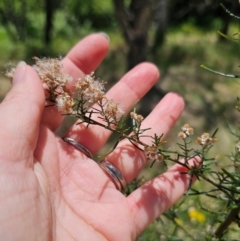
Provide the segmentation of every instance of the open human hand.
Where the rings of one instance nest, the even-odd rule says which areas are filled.
[[[150,180],[126,197],[116,188],[112,179],[97,163],[55,134],[56,130],[62,122],[63,117],[56,108],[44,108],[45,102],[45,96],[41,81],[33,68],[21,61],[15,72],[12,88],[0,106],[0,198],[0,240],[8,241],[17,240],[63,240],[100,241],[104,240],[115,241],[127,241],[134,240],[147,226],[181,197],[189,186],[190,177],[181,173],[187,171],[183,166],[176,165],[163,174]],[[159,77],[158,69],[152,64],[148,63],[142,63],[130,71],[106,93],[107,98],[112,99],[119,103],[124,111],[128,111],[155,83]],[[75,78],[95,70],[107,53],[109,42],[103,34],[92,34],[80,41],[68,54],[63,60],[63,71],[69,74]],[[168,93],[142,123],[143,128],[152,127],[145,133],[150,135],[163,133],[165,137],[181,114],[184,107],[184,103],[181,97],[174,93]],[[123,175],[127,183],[133,180],[147,163],[147,159],[143,153],[127,141],[122,141],[114,151],[106,159],[116,167]],[[66,135],[72,138],[87,148],[94,156],[107,141],[111,132],[99,126],[90,126],[86,128],[84,124],[72,126]],[[151,143],[150,138],[144,138],[145,143]]]

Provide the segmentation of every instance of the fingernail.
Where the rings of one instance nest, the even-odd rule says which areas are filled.
[[[13,81],[12,80],[13,85],[19,82],[23,77],[25,73],[26,65],[27,64],[23,61],[22,61],[20,62],[19,62],[17,66],[14,74]]]
[[[100,32],[98,33],[105,37],[108,41],[109,42],[110,42],[110,38],[109,35],[104,32]]]

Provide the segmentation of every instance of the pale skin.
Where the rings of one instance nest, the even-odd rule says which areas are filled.
[[[145,228],[178,200],[182,196],[189,186],[190,176],[179,173],[187,170],[183,167],[177,164],[163,174],[147,182],[127,197],[117,190],[113,182],[99,166],[96,162],[90,159],[67,143],[54,133],[63,120],[63,116],[54,108],[45,108],[45,97],[41,82],[33,68],[21,62],[15,73],[12,88],[0,106],[0,197],[0,240],[8,241],[13,240],[57,240],[70,241],[74,240],[89,241],[127,241],[134,240]],[[114,99],[126,111],[140,99],[156,82],[159,78],[159,71],[152,63],[142,63],[129,72],[113,87],[106,94],[109,99]],[[97,68],[107,53],[109,44],[107,38],[102,34],[92,34],[80,41],[68,54],[63,60],[64,72],[70,74],[76,78],[84,74],[88,74]],[[162,99],[149,116],[144,119],[142,128],[151,127],[147,134],[152,135],[156,133],[166,136],[183,111],[184,105],[183,99],[177,94],[169,93]],[[134,179],[147,162],[143,153],[132,146],[127,141],[123,141],[119,146],[107,159],[119,169],[128,183]],[[83,125],[73,125],[66,135],[76,140],[85,146],[94,154],[104,145],[110,135],[109,131],[97,126],[90,127],[86,130]],[[150,144],[150,139],[145,137],[144,142]]]

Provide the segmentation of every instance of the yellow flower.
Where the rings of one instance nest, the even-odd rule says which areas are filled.
[[[197,221],[199,223],[204,223],[206,219],[206,218],[204,214],[204,213],[201,212],[193,207],[190,207],[188,211],[188,215],[192,222],[193,221]]]

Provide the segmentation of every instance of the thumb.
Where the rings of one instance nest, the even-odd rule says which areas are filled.
[[[12,83],[13,84],[12,88],[0,105],[0,153],[4,160],[6,157],[8,161],[16,161],[28,159],[29,155],[33,153],[37,141],[40,122],[44,105],[44,91],[40,80],[35,70],[24,62],[20,62],[15,71]]]

